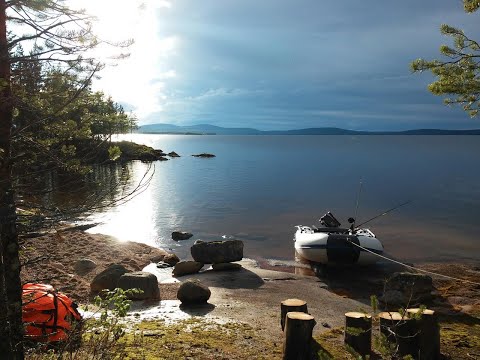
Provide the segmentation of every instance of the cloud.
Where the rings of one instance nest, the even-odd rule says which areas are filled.
[[[138,2],[128,2],[124,10],[112,11],[114,17],[128,16],[125,21],[121,20],[119,34],[128,34],[137,41],[131,50],[131,57],[113,69],[107,69],[97,88],[105,89],[116,99],[133,105],[142,123],[163,122],[186,124],[205,122],[225,126],[246,126],[266,129],[323,126],[354,127],[358,129],[402,129],[437,124],[443,127],[472,127],[472,121],[460,110],[443,107],[441,99],[428,93],[426,86],[432,79],[430,75],[410,75],[409,62],[418,57],[437,58],[439,45],[447,40],[438,33],[440,23],[449,23],[472,31],[478,27],[478,14],[465,15],[460,4],[445,0],[386,2],[378,0],[367,4],[353,0],[335,1],[300,0],[296,2],[269,0],[257,1],[177,0],[173,2],[164,1],[146,2],[143,9],[138,9]],[[109,6],[120,7],[112,1]]]

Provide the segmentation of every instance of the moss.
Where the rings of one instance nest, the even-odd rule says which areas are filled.
[[[343,326],[338,328],[334,328],[321,334],[314,337],[315,342],[314,349],[316,353],[316,358],[322,360],[339,359],[343,359],[347,360],[352,359],[356,359],[356,357],[349,353],[343,345]]]
[[[440,318],[440,328],[441,348],[442,354],[448,358],[455,359],[480,358],[480,318],[471,315],[462,314]]]
[[[246,324],[230,322],[225,324],[218,324],[195,318],[171,324],[155,321],[144,321],[137,325],[134,333],[129,333],[124,339],[126,359],[184,359],[188,358],[197,359],[277,359],[281,357],[281,347],[275,343],[257,335],[255,329]]]

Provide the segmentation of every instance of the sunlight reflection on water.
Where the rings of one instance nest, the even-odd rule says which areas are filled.
[[[89,220],[104,222],[90,231],[114,236],[122,240],[133,240],[168,249],[173,249],[181,258],[189,256],[189,247],[196,239],[209,240],[222,240],[222,236],[244,240],[246,255],[268,258],[292,259],[294,225],[308,225],[316,223],[321,215],[330,209],[342,222],[353,213],[360,176],[364,183],[360,201],[359,220],[363,221],[407,200],[415,202],[369,224],[390,253],[403,259],[416,260],[480,259],[480,245],[477,241],[478,223],[477,215],[480,211],[480,168],[472,166],[472,154],[480,153],[480,144],[475,137],[425,136],[358,136],[211,136],[145,135],[135,134],[122,139],[131,139],[161,149],[165,152],[176,151],[182,157],[164,162],[155,162],[155,173],[148,189],[127,203],[90,216]],[[130,165],[132,174],[131,187],[142,177],[148,165],[133,161]],[[171,232],[176,230],[190,231],[195,236],[186,242],[176,242],[171,239]],[[189,156],[201,152],[215,153],[218,157],[211,159],[200,159]]]

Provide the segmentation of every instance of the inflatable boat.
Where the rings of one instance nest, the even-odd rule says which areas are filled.
[[[382,243],[375,236],[373,232],[366,228],[355,228],[354,223],[354,219],[350,218],[349,222],[353,225],[349,228],[341,228],[340,222],[329,212],[319,219],[323,227],[309,226],[298,225],[294,238],[296,251],[301,257],[313,262],[324,264],[331,264],[346,265],[353,264],[366,265],[376,263],[380,258],[375,254],[383,254],[384,249]]]

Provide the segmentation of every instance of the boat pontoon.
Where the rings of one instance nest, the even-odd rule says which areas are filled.
[[[383,245],[375,236],[373,232],[366,228],[355,228],[354,223],[354,219],[350,218],[349,221],[352,224],[350,228],[341,228],[341,223],[329,212],[320,219],[322,227],[298,225],[294,238],[296,251],[302,257],[310,261],[325,264],[359,264],[363,265],[376,263],[380,258],[374,254],[383,254]]]

